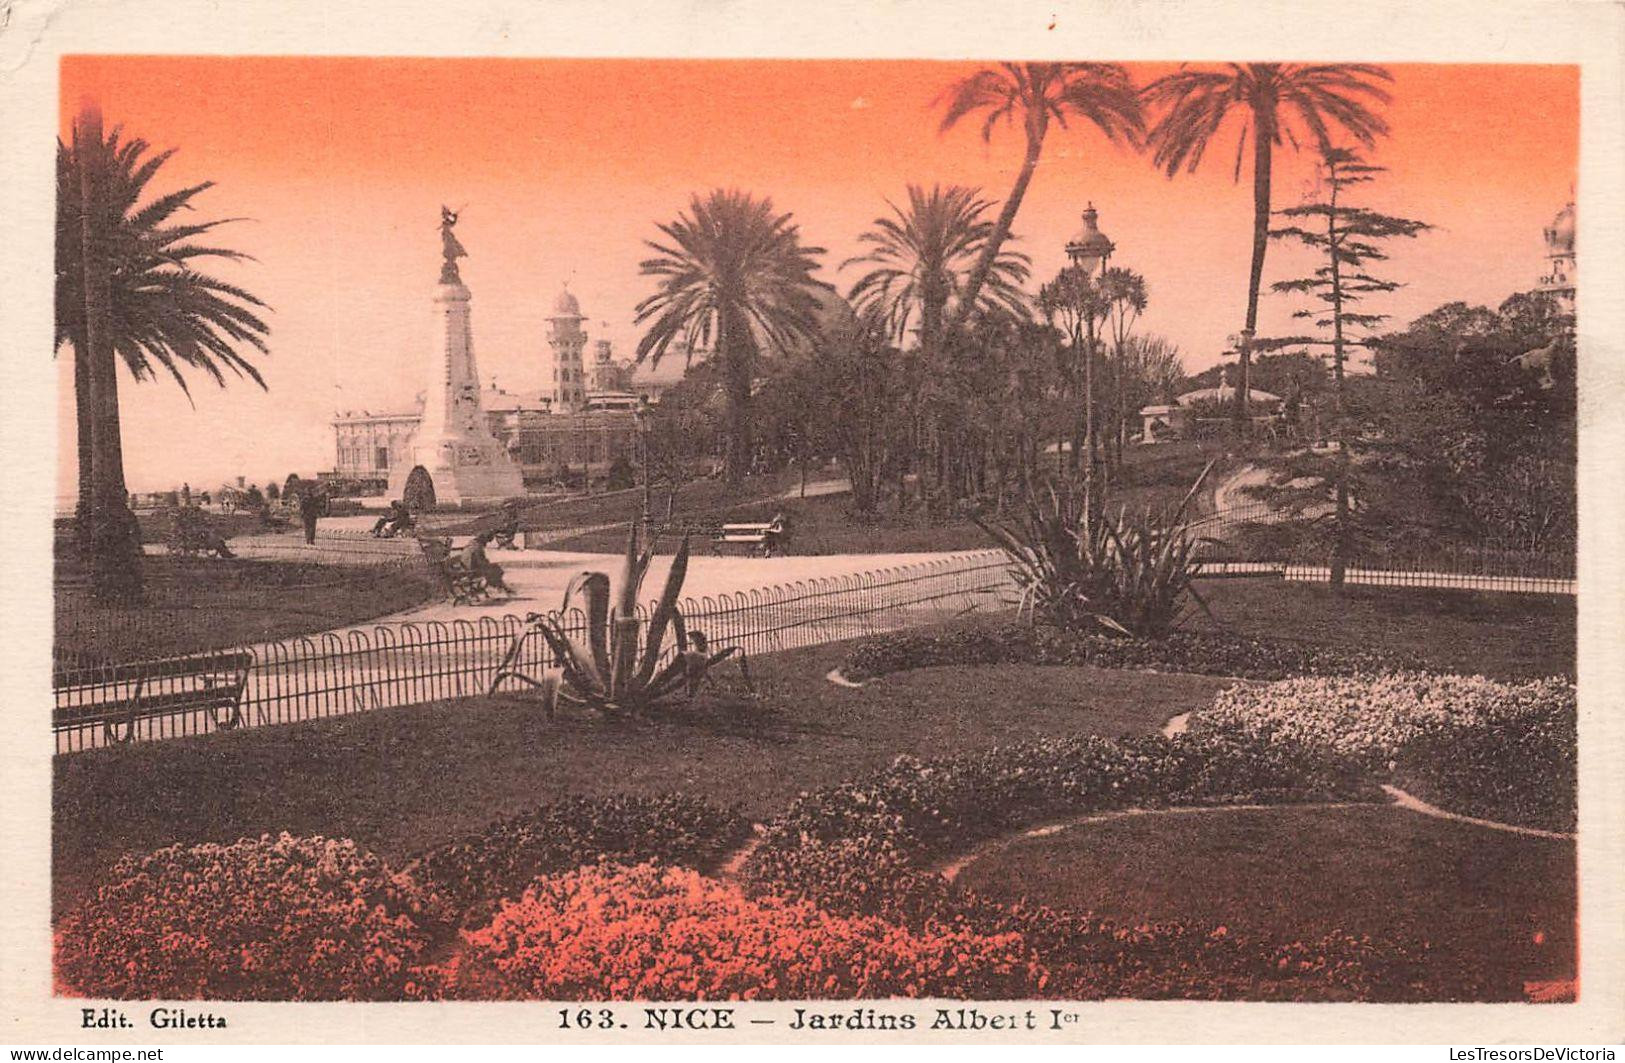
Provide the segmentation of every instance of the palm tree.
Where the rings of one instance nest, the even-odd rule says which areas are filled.
[[[1095,449],[1095,371],[1098,323],[1105,318],[1110,306],[1099,279],[1086,266],[1070,265],[1062,268],[1055,278],[1040,288],[1037,304],[1047,323],[1059,329],[1068,341],[1066,349],[1069,356],[1061,366],[1061,377],[1067,408],[1073,411],[1070,451],[1066,455],[1067,466],[1075,472],[1083,460],[1085,483],[1092,487]],[[1058,443],[1058,468],[1063,449]]]
[[[1103,271],[1099,279],[1102,296],[1106,304],[1106,318],[1112,341],[1112,376],[1111,387],[1112,407],[1107,449],[1108,459],[1120,466],[1128,414],[1127,403],[1128,396],[1126,366],[1127,344],[1133,329],[1148,303],[1147,287],[1143,276],[1127,268],[1112,267]]]
[[[1334,128],[1339,128],[1368,147],[1389,130],[1386,122],[1370,105],[1389,101],[1390,95],[1379,83],[1393,80],[1383,67],[1365,64],[1312,64],[1251,63],[1226,65],[1212,71],[1184,67],[1149,84],[1142,93],[1150,109],[1162,111],[1149,132],[1154,164],[1168,175],[1197,170],[1207,147],[1233,117],[1239,124],[1233,179],[1239,181],[1246,147],[1250,138],[1253,152],[1254,229],[1245,325],[1239,349],[1240,377],[1236,398],[1237,424],[1246,424],[1251,341],[1256,331],[1257,308],[1269,232],[1273,148],[1286,142],[1297,150],[1306,133],[1316,151],[1323,152],[1332,146]]]
[[[985,216],[993,204],[973,188],[933,186],[929,192],[910,184],[906,209],[888,202],[893,215],[880,217],[858,239],[868,252],[842,263],[841,269],[858,264],[872,267],[852,285],[848,297],[854,308],[885,335],[901,340],[912,330],[917,334],[918,359],[928,371],[914,378],[922,384],[950,380],[946,364],[946,314],[950,301],[964,292],[966,275],[972,270],[993,230],[993,222]],[[1016,251],[1004,250],[997,255],[979,299],[982,316],[1027,317],[1026,298],[1019,286],[1029,274],[1029,259]],[[924,433],[920,418],[926,395],[911,395],[916,438]],[[938,424],[931,433],[937,446],[937,466],[943,465],[944,425]]]
[[[975,72],[952,85],[944,96],[947,105],[939,130],[946,131],[971,114],[983,113],[982,138],[988,142],[999,123],[1021,123],[1025,138],[1023,163],[970,276],[948,327],[957,330],[976,306],[1010,231],[1039,161],[1051,121],[1065,129],[1070,119],[1081,119],[1097,128],[1109,141],[1136,144],[1144,129],[1139,96],[1127,70],[1118,63],[1004,63]]]
[[[243,253],[197,241],[225,220],[174,224],[173,217],[213,184],[208,181],[146,200],[149,183],[174,151],[150,154],[147,141],[123,138],[119,127],[104,135],[100,110],[89,104],[74,125],[71,145],[57,144],[56,347],[73,347],[78,438],[80,539],[91,554],[93,587],[100,598],[126,598],[140,594],[139,547],[124,481],[116,366],[121,359],[136,381],[152,378],[160,366],[189,394],[181,365],[199,369],[223,386],[226,368],[265,387],[259,372],[239,351],[244,345],[265,354],[268,328],[256,311],[265,305],[249,292],[198,271],[193,264],[202,259],[242,260]]]
[[[901,340],[912,327],[917,329],[920,347],[930,356],[940,355],[946,309],[951,299],[965,292],[965,276],[973,269],[993,231],[993,222],[984,216],[993,203],[981,197],[978,188],[933,186],[929,192],[910,184],[906,210],[888,202],[894,216],[876,218],[874,227],[857,238],[869,251],[842,263],[842,269],[859,264],[873,267],[853,284],[848,297],[856,310],[880,324],[891,335]],[[1029,276],[1029,258],[1017,252],[1002,249],[995,257],[979,300],[981,313],[1005,313],[1018,318],[1027,316],[1025,297],[1019,286]]]
[[[821,294],[833,294],[830,287],[812,277],[824,248],[801,246],[798,226],[791,223],[791,214],[776,214],[770,200],[735,190],[714,190],[705,197],[692,196],[689,213],[659,227],[666,242],[646,241],[659,256],[641,262],[641,274],[659,278],[658,290],[636,306],[636,323],[653,322],[637,346],[636,360],[656,363],[675,341],[690,351],[712,350],[723,375],[730,425],[726,465],[729,482],[737,484],[747,472],[752,452],[750,406],[753,381],[763,342],[782,351],[814,338],[820,330]]]

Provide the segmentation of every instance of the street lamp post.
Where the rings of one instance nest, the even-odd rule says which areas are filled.
[[[646,395],[640,395],[634,414],[639,443],[640,471],[642,482],[642,525],[647,529],[650,522],[650,481],[648,432],[651,408]]]
[[[1116,245],[1098,228],[1098,213],[1090,201],[1082,213],[1083,229],[1068,241],[1065,249],[1072,266],[1081,270],[1085,282],[1103,274]],[[1094,369],[1096,358],[1096,329],[1095,308],[1092,300],[1086,300],[1084,315],[1087,329],[1084,372],[1085,384],[1085,452],[1083,456],[1086,496],[1092,500],[1095,463]]]

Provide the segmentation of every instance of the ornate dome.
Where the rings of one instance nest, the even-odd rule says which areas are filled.
[[[1557,214],[1545,232],[1545,236],[1549,251],[1554,253],[1563,252],[1572,252],[1575,247],[1575,203],[1569,202]]]
[[[557,317],[581,317],[580,303],[569,291],[566,283],[553,303],[553,315]]]

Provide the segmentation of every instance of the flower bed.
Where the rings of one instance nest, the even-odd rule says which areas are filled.
[[[1219,737],[1111,741],[1095,738],[1052,740],[927,761],[903,757],[869,781],[806,795],[772,825],[744,868],[752,894],[808,902],[839,916],[879,918],[917,931],[948,925],[979,935],[1020,934],[1051,974],[1044,995],[1075,999],[1116,997],[1343,1000],[1413,999],[1438,990],[1419,988],[1417,949],[1336,932],[1313,942],[1274,942],[1177,922],[1124,927],[1083,913],[1029,905],[1002,906],[955,887],[929,866],[978,842],[1044,821],[1126,807],[1374,799],[1378,794],[1347,765],[1282,749],[1254,750]],[[1515,995],[1506,985],[1490,989],[1462,971],[1460,996]]]
[[[736,811],[719,808],[696,798],[673,794],[651,797],[621,795],[603,798],[572,798],[497,822],[476,834],[440,846],[409,863],[402,874],[419,893],[426,908],[465,926],[485,921],[501,899],[516,897],[536,878],[603,860],[633,863],[654,859],[705,870],[749,836],[752,825]]]
[[[847,679],[862,680],[904,670],[933,666],[1012,663],[1051,665],[1089,665],[1105,668],[1136,668],[1260,679],[1278,679],[1292,676],[1368,674],[1395,670],[1408,663],[1387,654],[1351,651],[1306,643],[1273,641],[1203,632],[1177,632],[1158,640],[1012,624],[934,632],[894,634],[870,639],[856,647],[841,667]]]
[[[702,877],[696,872],[650,863],[631,868],[607,864],[539,880],[516,901],[504,902],[489,925],[464,935],[471,948],[454,978],[458,989],[479,996],[569,1000],[677,1000],[929,997],[1007,998],[1032,996],[1045,985],[1045,975],[1018,933],[979,934],[962,929],[933,926],[920,934],[872,917],[834,917],[809,904],[746,896],[740,886]]]
[[[429,940],[414,917],[410,894],[379,859],[348,841],[283,835],[225,845],[174,846],[118,862],[108,883],[62,922],[56,936],[56,971],[66,991],[91,997],[247,1000],[398,1000],[432,995],[435,976],[419,967]]]
[[[1211,706],[1191,715],[1189,733],[1333,761],[1390,779],[1449,811],[1544,829],[1572,831],[1575,825],[1577,785],[1577,710],[1575,686],[1559,678],[1505,684],[1481,677],[1401,673],[1376,677],[1300,679],[1222,692]]]

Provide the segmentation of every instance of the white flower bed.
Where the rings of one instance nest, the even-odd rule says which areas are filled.
[[[1222,736],[1265,745],[1279,745],[1383,774],[1395,774],[1457,804],[1452,810],[1505,815],[1510,821],[1566,822],[1572,819],[1576,736],[1576,689],[1561,677],[1505,684],[1482,677],[1409,672],[1376,676],[1303,678],[1233,688],[1220,693],[1211,705],[1192,714],[1187,730],[1194,736]]]

